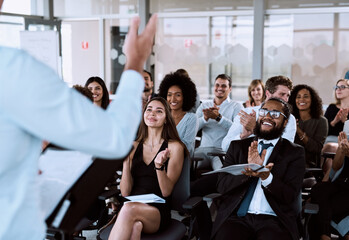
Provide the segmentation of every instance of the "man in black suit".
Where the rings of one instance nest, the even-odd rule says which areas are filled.
[[[299,239],[300,235],[298,230],[297,219],[299,215],[299,199],[305,168],[304,148],[280,137],[287,123],[290,113],[289,105],[281,99],[272,98],[262,104],[254,133],[256,137],[236,141],[232,141],[226,155],[224,167],[235,164],[254,163],[265,166],[270,171],[260,172],[255,172],[248,168],[239,175],[233,175],[226,173],[221,173],[218,178],[217,191],[223,194],[211,235],[216,239],[242,239],[274,240]]]

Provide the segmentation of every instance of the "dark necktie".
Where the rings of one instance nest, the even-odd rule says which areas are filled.
[[[245,195],[237,212],[237,216],[241,217],[245,216],[247,212],[251,201],[258,181],[258,178],[253,178],[252,182],[251,182],[249,187]],[[265,145],[263,141],[261,141],[260,144],[262,148],[261,147],[260,156],[264,150],[274,145],[270,143]]]

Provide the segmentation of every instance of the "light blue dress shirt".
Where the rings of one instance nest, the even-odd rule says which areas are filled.
[[[0,179],[0,239],[9,240],[26,240],[31,239],[40,240],[44,239],[46,228],[40,206],[37,181],[38,171],[38,160],[41,150],[41,139],[45,139],[60,146],[81,151],[96,156],[106,158],[119,158],[127,154],[131,147],[141,118],[141,96],[144,86],[143,76],[134,71],[127,71],[122,74],[116,97],[106,110],[97,107],[75,90],[69,88],[50,68],[36,60],[23,51],[15,49],[0,47]]]
[[[214,101],[210,100],[204,101],[197,110],[196,114],[199,120],[199,128],[198,130],[202,129],[202,138],[201,142],[200,147],[212,147],[221,148],[221,144],[223,139],[232,125],[234,119],[242,108],[242,106],[240,103],[233,101],[228,97],[219,107],[219,112],[222,116],[222,118],[218,123],[216,120],[212,119],[205,120],[203,114],[203,109],[209,108],[214,106]]]
[[[176,126],[179,136],[181,140],[186,146],[190,154],[191,157],[194,151],[196,133],[198,128],[198,120],[196,114],[189,112],[187,112],[181,120]]]

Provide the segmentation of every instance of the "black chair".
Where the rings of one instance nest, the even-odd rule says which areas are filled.
[[[180,176],[172,192],[171,209],[179,212],[183,212],[195,206],[195,203],[191,203],[194,200],[186,201],[189,197],[190,193],[190,160],[187,156],[184,161],[182,171]],[[187,231],[186,226],[181,222],[177,220],[172,218],[170,226],[162,231],[152,234],[142,234],[141,239],[144,240],[148,240],[152,239],[155,240],[159,239],[174,240],[179,240],[184,238]],[[111,225],[104,229],[98,234],[97,239],[102,240],[107,240],[113,225]],[[183,205],[186,205],[186,209],[183,208]],[[191,232],[191,230],[188,231]]]
[[[304,226],[304,240],[309,240],[309,236],[308,229],[310,219],[312,215],[317,214],[319,210],[319,206],[318,204],[310,203],[306,203],[303,210],[304,212],[305,217]],[[334,234],[339,235],[342,237],[349,233],[349,215],[344,218],[338,222],[336,222],[332,220],[331,223],[332,229]]]
[[[53,239],[57,240],[64,239],[64,240],[79,239],[79,238],[73,235],[80,230],[81,222],[84,220],[91,208],[96,203],[96,199],[104,192],[104,189],[110,179],[115,173],[117,170],[121,169],[124,158],[109,160],[95,158],[92,163],[81,176],[66,193],[62,198],[54,210],[46,220],[47,227],[47,239]]]

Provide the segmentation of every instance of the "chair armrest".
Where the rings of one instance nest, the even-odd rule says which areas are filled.
[[[333,159],[336,153],[334,152],[324,152],[323,154],[322,152],[322,157],[327,158],[332,158]]]
[[[207,202],[210,201],[212,201],[222,196],[222,194],[218,193],[213,193],[209,194],[203,197],[203,200]]]
[[[108,190],[104,192],[100,195],[98,197],[99,200],[105,200],[120,194],[120,190],[119,189],[116,189],[112,190]]]
[[[323,173],[323,170],[320,168],[306,168],[305,170],[308,174],[308,172],[317,173]]]
[[[319,205],[317,204],[310,203],[306,203],[304,207],[304,213],[313,214],[317,214],[319,210]]]
[[[190,197],[192,198],[188,198],[182,205],[183,209],[187,210],[191,210],[195,208],[201,201],[202,203],[202,197]]]

